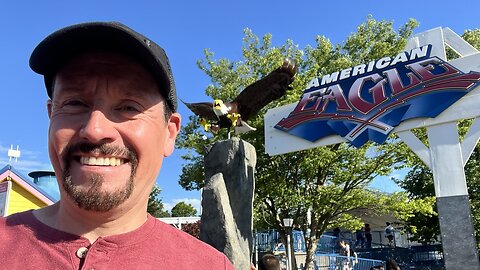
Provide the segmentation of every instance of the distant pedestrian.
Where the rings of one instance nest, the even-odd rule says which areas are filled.
[[[333,237],[331,238],[330,245],[332,249],[332,252],[339,252],[340,248],[339,242],[340,236],[340,231],[341,231],[339,227],[337,227],[333,229],[333,233],[332,235]]]
[[[258,270],[281,270],[280,266],[280,262],[278,258],[275,256],[271,254],[265,254],[258,263]]]
[[[341,229],[338,227],[337,227],[333,229],[333,236],[335,237],[339,237],[340,235]]]
[[[342,258],[342,270],[349,270],[351,269],[350,264],[350,259],[351,253],[350,246],[346,241],[342,240],[339,242],[340,248],[340,255],[345,257],[346,258]]]
[[[362,248],[366,247],[365,246],[365,237],[363,228],[356,230],[355,235],[356,239],[354,247],[357,248],[359,245]]]
[[[342,240],[339,243],[341,248],[340,251],[340,255],[349,257],[350,255],[350,246],[346,241]]]
[[[396,261],[390,258],[388,258],[386,264],[386,270],[401,270],[397,263],[396,262]]]
[[[387,227],[385,229],[385,236],[388,240],[389,247],[390,246],[394,245],[394,229],[392,225],[388,222],[386,222]]]
[[[369,249],[372,247],[372,237],[370,224],[367,224],[366,222],[364,229],[365,236],[366,242],[366,248]]]

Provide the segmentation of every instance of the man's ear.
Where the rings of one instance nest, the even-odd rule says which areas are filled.
[[[51,118],[52,110],[53,103],[52,100],[47,100],[47,109],[48,117]]]
[[[179,113],[172,113],[167,123],[167,132],[165,140],[164,151],[164,156],[166,157],[172,154],[175,146],[175,141],[178,134],[180,130],[181,122],[181,117]]]

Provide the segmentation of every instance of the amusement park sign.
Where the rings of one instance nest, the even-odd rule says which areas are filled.
[[[382,144],[395,127],[405,120],[422,117],[435,117],[477,86],[480,82],[480,73],[476,72],[465,73],[449,63],[435,56],[429,56],[433,45],[425,45],[398,54],[394,57],[386,57],[329,74],[311,81],[294,109],[276,124],[274,128],[313,142],[331,135],[338,135],[344,138],[356,147],[360,147],[370,140]]]
[[[480,139],[480,52],[447,27],[439,27],[414,35],[409,39],[403,52],[393,57],[386,57],[314,79],[308,85],[299,102],[270,109],[265,115],[265,152],[271,156],[349,141],[353,145],[359,147],[369,141],[383,143],[392,132],[415,153],[432,172],[437,206],[442,236],[442,246],[444,253],[445,269],[480,269],[474,233],[464,168]],[[464,136],[459,137],[458,122],[463,119],[473,119]],[[425,128],[428,141],[427,145],[411,131],[416,128]],[[448,60],[446,52],[447,47],[456,52],[458,57]]]

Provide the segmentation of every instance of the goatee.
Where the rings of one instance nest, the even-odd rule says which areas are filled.
[[[63,174],[64,177],[62,183],[63,188],[68,195],[80,208],[91,211],[104,212],[110,211],[118,206],[130,197],[134,187],[134,178],[138,163],[137,154],[128,148],[111,145],[107,144],[97,145],[89,143],[79,143],[68,148],[63,156],[65,167]],[[130,175],[124,186],[113,191],[108,192],[102,189],[104,180],[102,175],[94,173],[89,174],[87,180],[91,183],[88,189],[82,188],[74,184],[71,177],[70,172],[71,161],[73,160],[73,153],[94,154],[105,156],[114,156],[127,157],[131,168]]]

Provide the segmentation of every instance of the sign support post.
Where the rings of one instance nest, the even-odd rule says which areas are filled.
[[[429,127],[427,130],[430,147],[431,167],[434,177],[434,182],[437,206],[439,216],[442,244],[446,269],[480,269],[480,264],[479,264],[470,206],[463,164],[461,145],[458,136],[457,124],[454,122]]]

